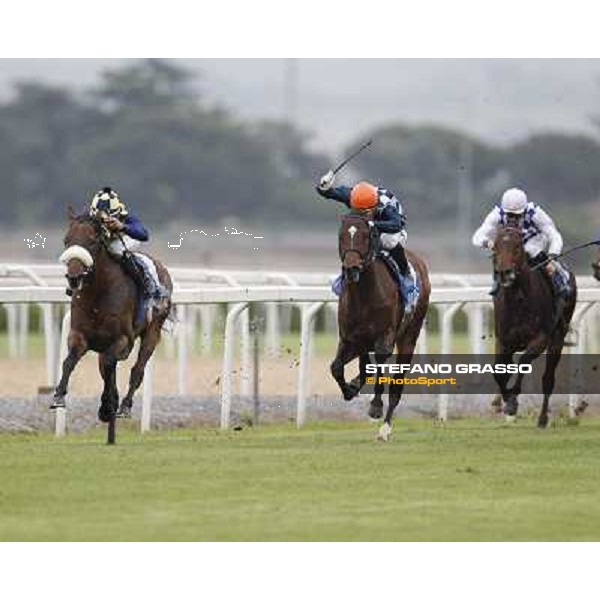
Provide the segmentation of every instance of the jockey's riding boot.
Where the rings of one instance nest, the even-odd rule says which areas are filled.
[[[556,327],[562,319],[563,317],[567,301],[566,297],[561,295],[556,298],[555,301],[554,327]]]
[[[555,327],[559,322],[563,316],[568,297],[570,293],[570,287],[568,279],[568,275],[558,263],[554,263],[554,271],[551,276],[551,279],[555,294],[555,316],[554,321]]]
[[[145,271],[142,266],[138,265],[132,253],[130,252],[125,252],[121,257],[121,264],[128,275],[133,279],[136,286],[145,299],[151,297],[151,291],[147,283],[147,279]]]
[[[392,257],[396,263],[399,269],[401,275],[406,276],[409,274],[409,268],[407,259],[405,251],[402,245],[399,243],[392,249],[389,252]]]

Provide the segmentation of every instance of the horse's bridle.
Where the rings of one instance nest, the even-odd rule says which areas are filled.
[[[520,273],[520,265],[515,262],[515,266],[500,272],[496,269],[496,248],[494,248],[494,270],[498,276],[500,285],[505,288],[513,285]],[[521,240],[521,232],[518,227],[510,226],[504,226],[503,229],[512,232],[516,232]],[[508,281],[504,278],[508,276]],[[499,236],[495,237],[497,241]]]
[[[350,231],[354,225],[351,225],[348,229],[351,235],[351,241],[350,248],[348,248],[342,252],[340,247],[338,248],[342,264],[345,262],[346,255],[352,252],[358,255],[360,260],[359,270],[363,271],[375,260],[377,252],[379,248],[379,233],[372,220],[367,221],[369,228],[369,244],[365,253],[362,252],[358,249],[354,248],[354,234]],[[366,219],[358,217],[365,222]]]
[[[72,282],[78,287],[78,282],[81,281],[82,285],[87,281],[93,277],[96,263],[95,258],[102,247],[107,248],[105,232],[105,228],[100,220],[95,217],[90,217],[90,220],[94,226],[97,236],[93,242],[87,245],[82,247],[89,252],[92,257],[94,257],[94,262],[89,266],[84,266],[83,272],[75,276],[70,276],[65,273],[65,277],[69,283],[69,287],[73,289]]]

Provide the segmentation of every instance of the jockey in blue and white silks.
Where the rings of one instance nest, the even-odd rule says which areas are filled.
[[[570,291],[569,282],[569,274],[559,261],[552,258],[562,253],[563,239],[553,220],[540,206],[529,201],[525,192],[517,188],[511,188],[504,193],[501,200],[484,219],[483,223],[473,235],[472,242],[474,246],[492,250],[497,231],[500,226],[514,226],[521,230],[524,245],[524,249],[528,256],[531,264],[538,264],[550,258],[544,267],[554,286],[557,297],[566,298]],[[494,272],[494,283],[491,294],[495,295],[498,290],[498,275]]]
[[[374,224],[380,233],[381,246],[388,251],[399,267],[401,274],[405,275],[409,271],[404,249],[407,239],[407,233],[405,229],[406,219],[403,209],[397,197],[391,192],[385,189],[366,182],[361,182],[352,187],[346,186],[333,187],[335,175],[330,171],[322,177],[316,189],[321,196],[344,204],[349,208],[356,210],[362,210],[375,209],[375,215]]]
[[[399,199],[391,191],[364,181],[358,183],[351,187],[342,185],[333,187],[335,177],[334,172],[330,171],[321,178],[316,190],[322,197],[339,202],[354,210],[374,210],[374,225],[379,233],[381,247],[389,254],[398,267],[402,292],[408,309],[412,308],[418,297],[418,284],[411,276],[411,272],[404,249],[407,240],[406,223],[406,217]],[[338,296],[341,292],[342,279],[340,276],[333,285],[334,291]]]

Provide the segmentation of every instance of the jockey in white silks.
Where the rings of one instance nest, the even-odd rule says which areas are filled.
[[[568,272],[555,257],[561,253],[563,245],[563,239],[552,219],[541,207],[529,201],[525,192],[517,188],[512,188],[504,192],[500,203],[494,207],[474,234],[472,240],[473,245],[486,249],[493,250],[494,242],[499,226],[512,226],[521,229],[525,251],[529,258],[530,264],[535,265],[550,259],[543,267],[552,282],[560,312],[570,291]],[[494,271],[494,282],[491,295],[496,295],[499,288],[498,275]]]

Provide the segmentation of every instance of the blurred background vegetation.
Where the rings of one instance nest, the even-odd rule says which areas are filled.
[[[104,185],[115,186],[134,211],[153,228],[169,222],[223,222],[227,217],[273,229],[306,225],[332,229],[338,207],[314,197],[313,183],[337,158],[312,150],[309,135],[286,121],[245,121],[226,109],[204,101],[197,75],[177,63],[159,59],[146,59],[102,72],[94,84],[83,90],[32,81],[15,81],[13,93],[0,103],[0,133],[1,223],[6,227],[62,224],[68,203],[81,211],[95,190]],[[468,249],[466,239],[506,186],[517,185],[526,189],[533,200],[547,206],[569,239],[575,242],[593,234],[598,221],[600,186],[600,143],[586,134],[545,131],[503,146],[487,143],[460,131],[436,125],[410,125],[394,122],[375,128],[338,150],[341,156],[371,136],[374,146],[354,163],[343,179],[367,178],[396,191],[405,203],[411,230],[421,237],[442,231]]]

